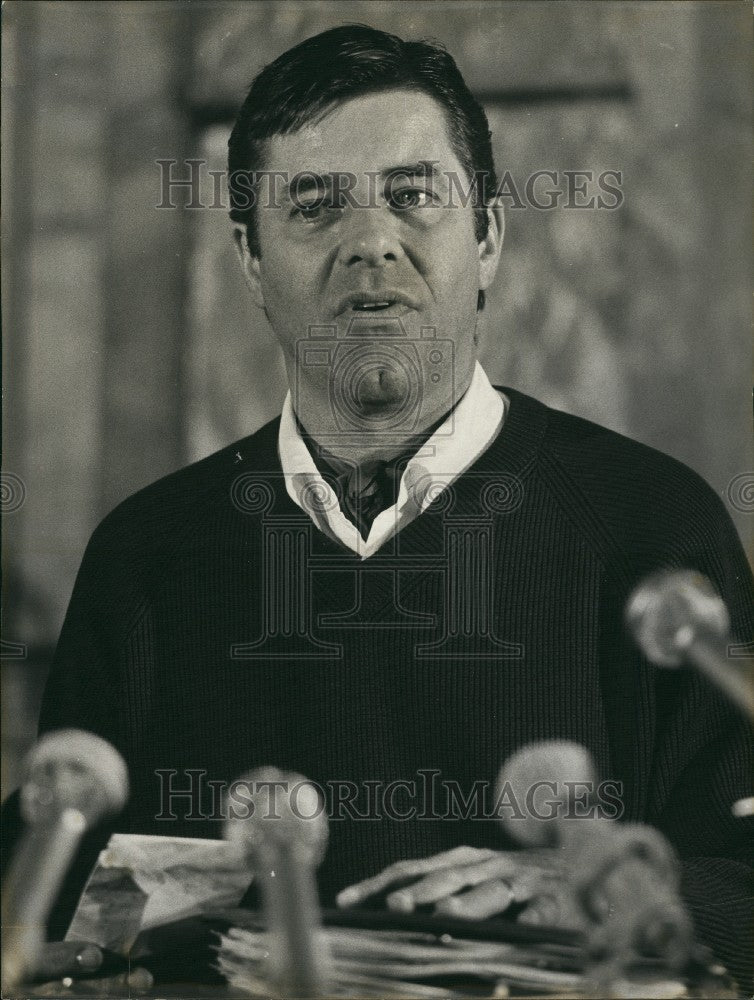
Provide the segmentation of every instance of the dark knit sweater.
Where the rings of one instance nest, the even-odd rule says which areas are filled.
[[[477,781],[493,785],[501,764],[514,750],[534,740],[566,737],[587,746],[603,777],[621,783],[626,819],[653,823],[667,834],[684,861],[685,888],[702,936],[713,944],[721,957],[740,968],[748,880],[744,822],[729,815],[732,802],[751,793],[750,739],[745,725],[709,685],[691,672],[655,671],[637,652],[621,624],[626,597],[642,578],[661,567],[696,567],[711,578],[727,602],[739,641],[752,639],[754,590],[746,557],[721,501],[695,473],[668,457],[587,421],[555,411],[514,390],[506,389],[512,404],[500,437],[449,490],[366,562],[327,539],[287,496],[277,451],[278,419],[257,433],[140,491],[114,510],[95,531],[84,557],[44,699],[41,730],[75,725],[99,733],[119,747],[129,766],[133,794],[121,830],[187,836],[221,836],[219,820],[190,819],[191,801],[173,799],[171,821],[158,795],[171,769],[173,788],[189,787],[189,768],[203,773],[195,780],[227,782],[263,763],[294,770],[318,782],[418,781],[419,772],[433,769],[467,795]],[[423,856],[461,844],[510,847],[499,824],[473,816],[466,819],[333,820],[321,884],[324,897],[398,859]],[[213,812],[208,785],[196,811]],[[309,583],[291,593],[285,577]],[[398,792],[395,808],[409,807]]]

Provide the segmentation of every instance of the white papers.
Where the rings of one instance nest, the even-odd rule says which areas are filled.
[[[125,955],[141,931],[202,913],[211,908],[237,906],[252,879],[237,845],[221,840],[114,834],[100,855],[80,900],[66,939],[89,941]]]

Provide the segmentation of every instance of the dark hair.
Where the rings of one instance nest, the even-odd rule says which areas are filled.
[[[487,117],[466,85],[451,55],[441,46],[424,42],[406,42],[398,37],[364,25],[339,26],[307,39],[282,55],[257,75],[241,108],[229,140],[228,180],[231,219],[246,225],[249,250],[255,256],[260,256],[253,197],[248,194],[254,186],[254,172],[262,170],[263,142],[271,136],[294,132],[345,100],[365,94],[395,89],[418,89],[438,101],[445,113],[451,145],[470,181],[475,184],[475,234],[478,242],[486,236],[488,228],[487,205],[497,185]]]

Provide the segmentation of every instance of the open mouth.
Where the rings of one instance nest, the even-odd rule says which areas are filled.
[[[392,288],[354,291],[347,294],[341,299],[336,308],[336,314],[347,312],[373,315],[390,311],[391,315],[401,315],[411,309],[418,308],[419,302],[403,290]]]
[[[395,304],[395,300],[382,300],[380,301],[354,303],[351,307],[354,311],[363,312],[378,312],[388,309]]]

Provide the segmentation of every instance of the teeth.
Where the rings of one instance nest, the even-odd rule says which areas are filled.
[[[355,304],[353,308],[357,310],[368,311],[387,308],[391,305],[391,301],[382,301],[380,302],[375,302]]]

